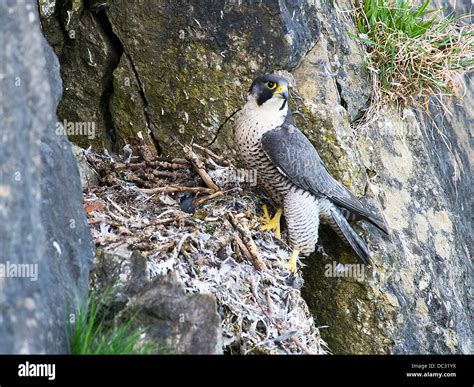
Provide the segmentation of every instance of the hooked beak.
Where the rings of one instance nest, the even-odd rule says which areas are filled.
[[[282,85],[283,86],[280,86],[276,89],[275,94],[276,95],[286,100],[288,99],[288,89],[286,86]]]

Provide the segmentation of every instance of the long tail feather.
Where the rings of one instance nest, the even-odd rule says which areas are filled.
[[[374,215],[373,215],[369,217],[365,217],[365,219],[377,227],[386,234],[389,235],[390,235],[388,227],[386,222],[384,218],[382,217],[377,217]]]
[[[372,261],[371,257],[370,252],[366,244],[360,236],[355,232],[342,214],[336,207],[331,210],[331,220],[329,224],[338,235],[342,239],[353,249],[361,263],[371,265]]]

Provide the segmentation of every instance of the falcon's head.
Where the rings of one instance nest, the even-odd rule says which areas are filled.
[[[288,89],[289,83],[287,79],[281,76],[274,74],[268,74],[257,77],[253,82],[249,90],[247,101],[250,102],[254,102],[260,107],[266,109],[274,109],[286,113],[288,96]]]

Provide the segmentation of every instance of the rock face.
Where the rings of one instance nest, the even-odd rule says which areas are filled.
[[[470,162],[469,140],[465,131],[472,119],[472,87],[465,99],[463,107],[452,104],[449,109],[455,113],[452,118],[435,109],[430,112],[434,120],[407,109],[400,114],[394,110],[387,110],[371,124],[359,129],[358,137],[354,137],[349,125],[362,105],[353,90],[371,90],[357,57],[363,52],[348,39],[347,31],[354,32],[351,21],[331,12],[323,21],[321,39],[294,72],[298,90],[306,105],[320,117],[330,117],[332,123],[319,125],[323,139],[315,139],[316,146],[332,171],[354,192],[365,193],[368,204],[382,211],[392,232],[389,239],[370,226],[361,226],[378,263],[374,272],[366,272],[365,279],[328,277],[328,269],[335,260],[343,263],[354,262],[346,248],[334,242],[334,234],[323,229],[319,236],[326,253],[311,256],[305,271],[305,296],[319,323],[331,326],[322,335],[335,353],[472,353],[471,322],[468,297],[472,275],[469,248],[471,244],[467,212],[469,196],[465,190],[470,186],[469,166]],[[334,81],[328,81],[324,67],[332,70]],[[308,125],[302,119],[299,124],[304,128]],[[363,93],[358,94],[366,101]]]
[[[130,303],[122,313],[120,317],[126,321],[132,316],[136,316],[138,324],[147,327],[146,332],[148,338],[171,349],[174,353],[187,354],[222,354],[222,334],[220,325],[221,319],[217,312],[217,306],[215,296],[208,294],[186,294],[182,285],[176,278],[176,274],[172,272],[166,276],[158,276],[134,299]]]
[[[74,306],[75,296],[82,297],[87,293],[88,274],[93,253],[90,235],[83,210],[79,174],[66,135],[56,133],[56,109],[61,93],[61,83],[57,58],[41,34],[39,18],[34,1],[19,0],[2,2],[0,6],[0,40],[3,50],[0,72],[1,113],[0,174],[0,353],[67,353],[69,349],[66,335],[69,314]]]
[[[100,293],[114,285],[113,300],[108,306],[109,311],[119,321],[128,321],[133,317],[134,325],[143,329],[147,340],[153,341],[165,351],[171,351],[176,354],[217,354],[222,353],[222,339],[221,320],[217,311],[216,298],[211,294],[185,294],[183,286],[178,280],[174,271],[165,276],[159,276],[150,281],[149,271],[146,258],[137,252],[122,251],[113,253],[101,252],[97,255],[91,275],[92,285]]]
[[[105,8],[91,0],[86,8],[75,1],[69,8],[56,4],[56,14],[43,7],[43,29],[61,58],[63,79],[69,91],[62,100],[59,112],[61,119],[84,121],[97,116],[97,141],[81,138],[80,144],[120,149],[126,142],[134,146],[140,143],[139,131],[145,142],[154,145],[157,151],[172,153],[175,139],[186,143],[192,138],[201,143],[210,143],[223,119],[242,105],[251,79],[257,74],[279,70],[289,71],[295,80],[291,104],[297,123],[314,144],[331,173],[386,218],[392,233],[388,238],[370,226],[361,224],[359,230],[368,242],[377,263],[373,272],[365,271],[363,277],[336,278],[327,267],[335,262],[355,263],[351,253],[330,231],[322,228],[319,241],[325,250],[305,260],[305,297],[319,325],[329,325],[321,332],[334,353],[472,353],[470,306],[468,297],[472,280],[472,265],[470,261],[469,194],[469,166],[472,160],[467,130],[472,124],[472,93],[465,97],[464,107],[451,103],[452,117],[433,107],[430,119],[409,109],[399,113],[389,108],[382,116],[355,132],[353,127],[371,98],[371,84],[363,65],[364,48],[349,36],[356,31],[350,13],[338,12],[326,2],[298,0],[284,1],[211,1],[163,2],[113,1]],[[223,128],[215,149],[231,153],[230,131]],[[350,9],[352,4],[339,0],[339,9]]]
[[[247,90],[249,81],[262,70],[273,71],[276,63],[280,69],[293,68],[314,43],[319,33],[319,24],[314,7],[302,1],[277,2],[265,1],[258,5],[229,1],[224,5],[215,1],[158,2],[124,1],[111,2],[104,11],[92,4],[87,8],[72,5],[70,9],[57,7],[57,19],[44,7],[43,26],[62,62],[62,75],[67,87],[59,111],[60,118],[75,121],[95,120],[98,137],[91,140],[82,135],[76,142],[80,145],[90,144],[99,149],[104,146],[121,148],[127,142],[134,146],[139,144],[137,133],[141,133],[150,144],[167,147],[175,140],[188,141],[192,138],[208,141],[212,138],[221,122],[238,107]],[[68,34],[61,40],[62,31]]]
[[[98,176],[96,172],[91,168],[84,154],[85,152],[83,149],[76,145],[72,144],[72,151],[79,170],[82,188],[84,189],[98,184]]]

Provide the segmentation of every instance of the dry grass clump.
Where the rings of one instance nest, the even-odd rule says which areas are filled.
[[[359,33],[356,37],[366,44],[367,52],[366,59],[367,67],[372,76],[374,93],[374,104],[381,106],[387,103],[394,102],[403,107],[421,102],[427,103],[429,98],[435,96],[440,102],[444,96],[462,97],[464,91],[463,74],[473,69],[474,27],[462,21],[469,17],[460,18],[444,17],[441,10],[429,10],[429,5],[431,0],[427,0],[418,7],[414,7],[412,0],[361,0],[355,16]]]

